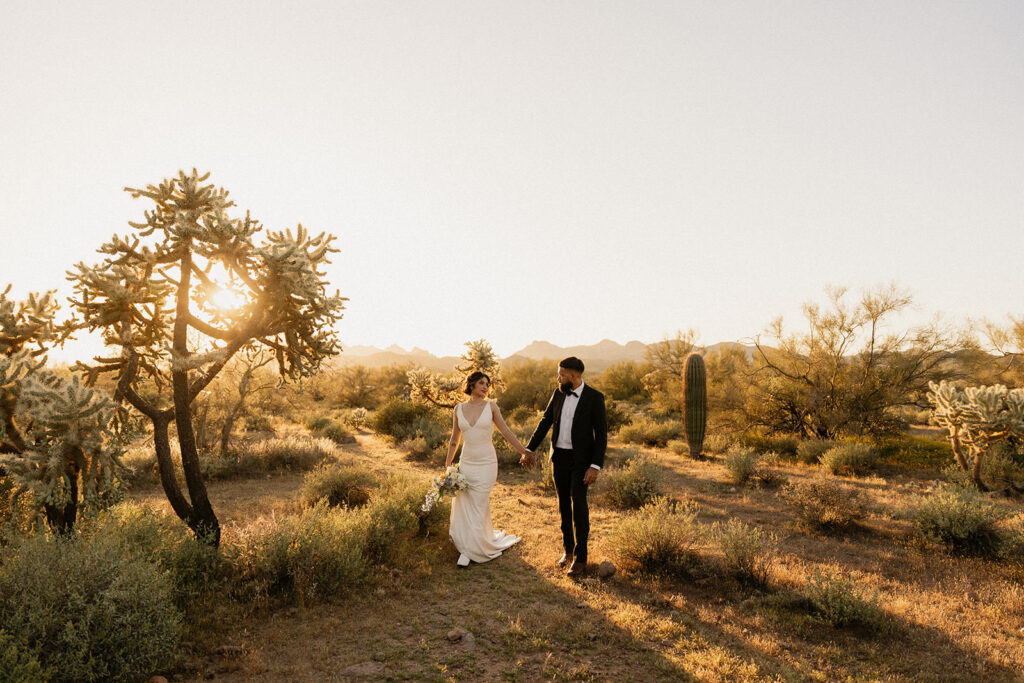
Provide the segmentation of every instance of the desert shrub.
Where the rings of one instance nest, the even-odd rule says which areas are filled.
[[[284,470],[299,471],[309,470],[335,454],[334,444],[329,439],[301,436],[291,436],[280,438],[273,438],[239,445],[232,454],[236,463],[238,473],[259,473]]]
[[[42,667],[34,655],[26,651],[8,634],[0,629],[0,679],[6,683],[34,683],[47,680],[52,677]]]
[[[650,446],[665,447],[669,440],[677,438],[682,432],[682,423],[677,420],[658,421],[647,417],[639,417],[623,427],[618,431],[618,439],[626,443],[633,443]]]
[[[1011,445],[1004,442],[1000,442],[993,445],[988,451],[982,461],[982,480],[995,487],[1008,484],[1017,484],[1024,476],[1024,469],[1020,461],[1020,455]]]
[[[544,361],[532,359],[524,359],[502,365],[502,375],[504,386],[498,399],[499,406],[505,416],[520,409],[528,410],[534,413],[545,409],[555,383],[554,379],[556,361]]]
[[[703,450],[704,454],[711,453],[724,453],[736,440],[730,436],[722,433],[708,434],[705,439]]]
[[[824,468],[833,474],[845,474],[860,475],[869,471],[874,465],[878,458],[878,452],[866,443],[841,443],[824,452],[820,457],[820,461]]]
[[[254,412],[244,416],[242,427],[245,432],[263,432],[272,434],[275,433],[273,422],[267,413],[263,412]]]
[[[0,628],[15,637],[22,653],[36,659],[56,681],[94,681],[144,677],[173,663],[181,632],[181,616],[174,604],[171,583],[166,574],[109,535],[51,538],[39,533],[11,551],[0,566]]]
[[[624,426],[630,424],[632,417],[632,413],[628,405],[623,402],[609,399],[605,402],[606,412],[606,418],[607,430],[611,433],[617,432]]]
[[[396,441],[401,442],[415,435],[409,428],[411,424],[422,418],[427,418],[431,416],[432,410],[428,406],[405,399],[396,398],[387,402],[376,411],[369,422],[371,428],[378,434],[390,437]]]
[[[867,599],[852,580],[829,573],[824,574],[815,569],[814,575],[808,577],[805,590],[812,612],[821,620],[837,627],[855,627],[874,632],[888,630],[889,621],[879,604],[879,598],[877,590]]]
[[[757,432],[749,431],[741,434],[737,441],[739,445],[749,448],[761,453],[774,452],[786,457],[796,457],[799,441],[796,437],[783,435],[767,435]]]
[[[681,503],[662,498],[657,498],[636,511],[625,516],[614,530],[611,539],[625,569],[656,575],[686,575],[697,565],[696,547],[701,538],[701,530],[696,520],[697,508],[691,503]]]
[[[440,424],[432,415],[416,417],[413,421],[397,428],[395,438],[396,442],[405,444],[413,457],[424,459],[436,454],[444,448],[450,436],[450,428]]]
[[[326,415],[318,415],[307,419],[305,426],[312,432],[318,431],[326,427],[332,423],[332,419]]]
[[[916,468],[939,469],[953,461],[952,449],[949,443],[915,436],[901,435],[902,436],[878,438],[874,440],[873,445],[875,449],[879,454],[879,461],[891,466],[907,468]]]
[[[640,455],[640,449],[634,446],[618,446],[610,448],[606,451],[605,462],[605,466],[612,465],[616,465],[621,467],[625,466]]]
[[[355,519],[346,510],[332,509],[322,502],[296,516],[286,516],[273,519],[263,518],[242,529],[225,551],[229,556],[237,578],[237,589],[242,599],[264,602],[276,596],[301,604],[310,604],[342,597],[364,585],[370,577],[369,562],[363,550]]]
[[[599,386],[609,399],[637,404],[642,403],[649,397],[644,384],[644,376],[652,369],[649,365],[631,361],[619,361],[609,366],[594,379],[595,386]]]
[[[122,476],[127,485],[131,487],[151,485],[159,482],[159,474],[156,454],[153,446],[134,446],[126,450],[120,459],[126,469]],[[173,451],[177,444],[172,441],[172,459],[175,459]]]
[[[914,521],[916,534],[925,541],[941,544],[955,552],[984,555],[995,554],[999,549],[1001,540],[998,524],[1006,515],[989,501],[973,486],[946,485],[938,487],[928,494],[917,499],[911,509],[910,516]]]
[[[726,523],[716,525],[715,532],[720,547],[723,552],[727,569],[741,581],[759,586],[766,586],[777,550],[777,539],[772,533],[764,531],[757,527],[747,525],[737,520],[733,519]]]
[[[759,476],[762,470],[763,454],[752,448],[735,445],[725,455],[725,465],[730,479],[734,484],[742,485]]]
[[[608,467],[603,476],[607,489],[608,500],[613,506],[624,509],[637,508],[649,503],[660,494],[661,489],[662,475],[658,467],[642,456],[637,456],[622,467]]]
[[[836,445],[835,442],[830,440],[822,439],[807,439],[799,442],[796,451],[796,458],[799,462],[807,464],[815,464],[819,463],[822,455]]]
[[[686,440],[674,439],[668,441],[666,445],[669,451],[677,455],[689,455],[689,447]]]
[[[831,479],[820,478],[814,480],[789,484],[782,491],[782,497],[794,510],[800,525],[814,530],[829,531],[844,529],[863,518],[866,513],[865,501],[859,491],[846,487]]]
[[[420,483],[399,479],[390,479],[383,482],[371,495],[367,504],[359,508],[331,508],[322,500],[298,515],[258,521],[243,529],[227,550],[237,578],[237,590],[243,599],[262,602],[276,596],[300,604],[310,604],[342,598],[372,583],[375,576],[373,567],[398,557],[397,549],[412,532],[424,525],[436,529],[446,509],[440,505],[423,522],[418,513],[426,487]]]
[[[226,573],[219,550],[195,535],[179,518],[160,513],[145,505],[123,502],[98,516],[83,528],[83,534],[92,537],[103,537],[118,543],[127,552],[135,554],[163,570],[171,583],[172,595],[177,606],[183,613],[193,616],[207,607],[209,601],[221,589]]]
[[[369,501],[371,491],[378,483],[377,477],[363,468],[356,466],[346,466],[335,464],[325,464],[310,472],[304,477],[301,495],[304,505],[310,508],[322,500],[332,507],[356,507],[364,505]]]

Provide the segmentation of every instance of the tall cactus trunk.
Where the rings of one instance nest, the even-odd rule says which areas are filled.
[[[706,431],[707,411],[706,372],[702,356],[695,352],[689,354],[685,359],[682,379],[683,399],[683,412],[684,432],[689,448],[691,457],[698,459],[703,459],[702,449]]]

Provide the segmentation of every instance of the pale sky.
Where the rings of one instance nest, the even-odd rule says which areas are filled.
[[[329,279],[350,301],[339,331],[343,344],[419,346],[439,354],[459,354],[466,340],[487,338],[503,356],[539,338],[561,345],[655,340],[693,326],[706,344],[752,336],[778,314],[798,326],[800,305],[833,284],[859,289],[893,281],[914,293],[918,307],[909,322],[939,313],[952,320],[1024,314],[1024,135],[1024,2],[721,2],[381,2],[52,2],[0,0],[0,287],[12,281],[15,295],[56,287],[69,294],[63,273],[77,261],[96,262],[95,248],[148,208],[124,192],[196,166],[272,230],[302,225],[339,236]]]

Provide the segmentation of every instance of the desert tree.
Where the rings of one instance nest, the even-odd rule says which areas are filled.
[[[228,191],[207,183],[208,175],[191,171],[142,188],[124,188],[133,198],[150,201],[142,222],[129,222],[135,232],[114,236],[97,250],[105,257],[96,265],[79,264],[67,274],[76,291],[71,300],[79,327],[99,331],[106,346],[117,352],[80,366],[94,382],[100,373],[116,373],[115,402],[125,402],[150,420],[162,487],[175,513],[198,534],[213,544],[219,543],[220,527],[204,486],[190,408],[197,397],[241,349],[263,347],[273,354],[281,378],[300,378],[316,373],[323,359],[341,352],[334,326],[341,316],[345,298],[327,293],[324,272],[334,237],[326,234],[312,236],[300,225],[293,230],[262,232],[262,225],[247,213],[242,217],[232,216]],[[188,497],[177,483],[169,438],[169,425],[174,422]],[[198,335],[203,343],[189,344],[190,333]]]
[[[47,350],[70,336],[71,326],[55,324],[57,304],[52,291],[41,294],[30,294],[26,300],[17,302],[8,297],[11,287],[0,293],[0,478],[10,477],[14,486],[5,487],[16,500],[28,493],[35,506],[42,510],[50,527],[65,534],[75,526],[80,502],[95,499],[113,488],[117,471],[122,467],[118,459],[122,440],[114,428],[115,407],[111,398],[99,390],[85,386],[77,375],[68,376],[46,369]]]
[[[753,341],[756,350],[747,407],[751,421],[772,431],[796,433],[811,437],[833,438],[840,434],[875,434],[895,431],[899,425],[892,411],[902,407],[927,408],[928,383],[950,377],[954,355],[969,343],[966,335],[936,320],[903,332],[888,332],[889,320],[911,305],[912,297],[891,285],[866,291],[854,305],[846,301],[844,288],[828,288],[828,306],[809,303],[802,308],[809,327],[802,333],[787,333],[779,317],[767,328],[768,344],[760,336]]]
[[[994,359],[989,356],[990,374],[993,381],[1016,387],[1024,387],[1024,317],[1018,318],[1010,316],[1009,322],[1002,325],[986,320],[979,326],[988,352],[994,354]]]
[[[484,339],[464,343],[467,349],[456,366],[454,372],[444,375],[422,367],[410,370],[407,375],[412,399],[417,402],[442,408],[453,408],[465,399],[463,392],[463,384],[467,375],[476,371],[485,372],[491,379],[492,395],[497,395],[503,386],[500,363],[491,345]]]
[[[645,390],[650,395],[656,411],[660,413],[678,415],[680,411],[678,384],[686,357],[693,351],[704,351],[696,343],[698,333],[692,328],[685,331],[679,330],[675,335],[649,345],[646,351],[646,363],[648,370],[642,379]]]

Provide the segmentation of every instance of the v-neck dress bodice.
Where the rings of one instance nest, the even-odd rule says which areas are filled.
[[[492,440],[494,426],[491,402],[487,401],[475,423],[470,424],[463,411],[465,404],[459,404],[455,409],[463,441],[462,452],[459,461],[460,472],[466,477],[468,488],[458,493],[452,502],[450,524],[450,537],[459,551],[475,562],[485,562],[500,556],[503,551],[518,542],[519,538],[493,529],[490,507],[490,494],[496,482],[497,470],[497,459]]]

